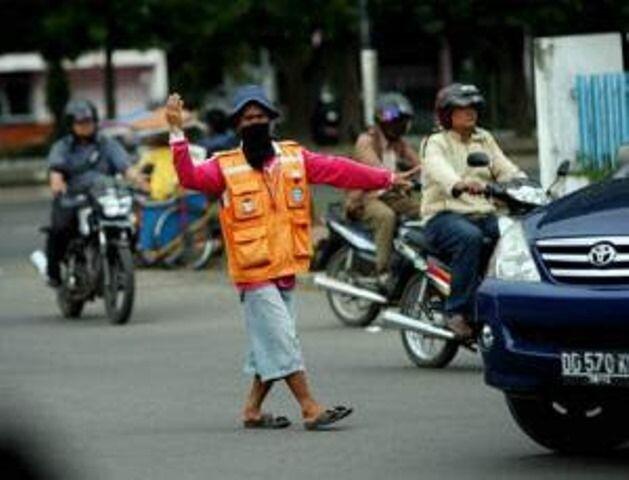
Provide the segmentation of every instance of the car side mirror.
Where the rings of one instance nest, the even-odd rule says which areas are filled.
[[[488,155],[483,152],[473,152],[468,155],[467,160],[467,165],[474,168],[487,167],[491,164]]]
[[[560,164],[557,170],[557,177],[563,177],[567,176],[570,170],[570,160],[565,160],[560,163]]]

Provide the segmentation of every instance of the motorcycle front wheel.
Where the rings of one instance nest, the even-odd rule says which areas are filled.
[[[57,292],[57,303],[61,313],[64,318],[80,318],[84,305],[84,301],[82,300],[73,299],[68,293],[65,286],[61,286]]]
[[[104,285],[104,300],[106,313],[109,318],[111,323],[119,325],[127,323],[131,314],[134,301],[135,285],[133,257],[129,248],[125,246],[118,246],[111,249],[106,260],[109,264],[110,279],[109,284]]]
[[[444,298],[440,293],[428,280],[424,274],[416,274],[409,281],[403,293],[400,304],[400,313],[437,326],[443,327],[443,313],[442,309]],[[400,330],[403,345],[408,357],[416,366],[426,368],[443,368],[449,364],[457,354],[459,346],[457,342],[442,340],[409,330]]]
[[[362,327],[371,324],[379,314],[380,308],[376,303],[349,295],[328,290],[326,293],[329,304],[336,316],[343,324],[353,327]],[[343,247],[332,255],[328,263],[326,274],[330,277],[336,280],[352,284],[354,283],[351,273],[346,266],[347,259],[350,252],[349,247]]]

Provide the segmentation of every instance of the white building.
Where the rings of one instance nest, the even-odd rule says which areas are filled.
[[[46,65],[41,55],[37,53],[19,53],[0,55],[0,142],[9,142],[25,135],[14,132],[51,124],[51,115],[46,106]],[[165,100],[168,92],[167,63],[164,52],[156,48],[144,51],[130,50],[119,50],[114,53],[113,64],[115,73],[117,114],[123,115]],[[102,115],[105,111],[104,78],[105,55],[102,51],[82,55],[74,61],[64,61],[64,67],[68,76],[71,97],[88,99],[94,102]],[[8,130],[14,133],[11,136],[7,135]]]

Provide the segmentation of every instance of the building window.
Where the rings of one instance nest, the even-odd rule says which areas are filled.
[[[32,101],[32,87],[30,74],[24,74],[17,73],[11,74],[0,75],[0,121],[4,122],[11,121],[15,121],[32,119],[33,114]]]

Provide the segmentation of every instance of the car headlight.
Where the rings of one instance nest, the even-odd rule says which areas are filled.
[[[487,275],[489,277],[509,281],[536,282],[542,281],[532,256],[526,239],[521,222],[514,222],[503,234],[498,242],[489,264]]]

